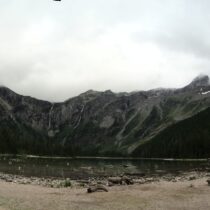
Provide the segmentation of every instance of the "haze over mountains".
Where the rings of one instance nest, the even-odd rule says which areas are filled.
[[[114,93],[110,90],[103,92],[90,90],[75,97],[60,103],[53,103],[36,99],[28,96],[23,96],[16,93],[6,87],[0,87],[0,153],[38,154],[41,155],[62,155],[73,156],[77,155],[106,156],[127,156],[150,157],[188,157],[193,158],[210,156],[210,124],[209,120],[210,114],[210,84],[208,75],[197,76],[190,84],[182,88],[176,89],[157,89],[146,91],[139,91],[128,93]]]

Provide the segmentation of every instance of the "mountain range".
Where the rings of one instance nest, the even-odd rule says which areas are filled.
[[[201,158],[210,156],[210,81],[207,75],[197,76],[190,84],[182,88],[172,89],[166,89],[162,88],[145,91],[137,91],[129,93],[114,93],[109,90],[102,92],[90,90],[77,96],[60,103],[54,103],[20,95],[5,87],[0,87],[0,153],[25,154],[48,155],[77,156],[131,156],[149,158],[154,157],[177,158]]]

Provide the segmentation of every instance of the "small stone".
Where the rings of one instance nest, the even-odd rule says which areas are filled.
[[[192,188],[195,186],[192,184],[191,183],[189,187]]]

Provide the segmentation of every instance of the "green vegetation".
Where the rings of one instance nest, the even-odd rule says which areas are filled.
[[[61,187],[72,187],[72,184],[70,180],[68,179],[67,179],[62,182],[60,184]]]
[[[42,134],[41,134],[26,126],[19,123],[15,122],[12,120],[4,120],[0,122],[0,153],[22,154],[43,154],[50,153],[49,147],[50,141],[49,139]]]

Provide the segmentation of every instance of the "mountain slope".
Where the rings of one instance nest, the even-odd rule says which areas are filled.
[[[203,111],[188,119],[182,121],[170,126],[149,141],[144,143],[133,152],[133,156],[150,157],[166,157],[170,158],[172,157],[183,158],[187,157],[188,158],[206,158],[210,157],[210,108]]]
[[[114,93],[110,90],[101,92],[90,90],[76,97],[70,99],[61,103],[52,103],[17,94],[6,87],[0,87],[0,145],[8,145],[3,147],[0,152],[5,153],[12,152],[9,148],[16,148],[15,152],[20,153],[25,153],[57,155],[102,155],[117,156],[121,155],[125,156],[134,154],[144,143],[154,139],[160,133],[170,126],[189,118],[210,107],[210,88],[208,76],[201,76],[194,79],[190,84],[183,88],[177,89],[158,89],[128,93]],[[21,142],[27,142],[25,145]]]

